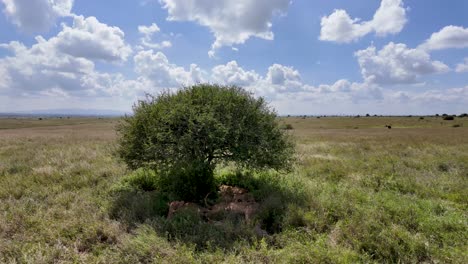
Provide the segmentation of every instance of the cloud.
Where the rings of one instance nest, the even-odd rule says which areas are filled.
[[[150,37],[155,33],[159,32],[160,30],[160,28],[154,23],[153,22],[150,26],[146,26],[142,25],[138,26],[138,29],[139,33],[144,34],[146,36]]]
[[[260,77],[255,71],[246,71],[239,66],[236,61],[230,61],[225,65],[221,65],[215,66],[212,70],[212,77],[215,82],[230,85],[246,86],[250,86],[255,84],[259,81]]]
[[[450,25],[445,27],[438,32],[433,33],[430,38],[423,43],[420,47],[427,50],[438,50],[452,48],[468,48],[468,28],[462,28],[464,27]]]
[[[268,68],[267,79],[271,84],[279,85],[283,85],[288,83],[295,82],[300,83],[301,81],[301,77],[298,71],[291,67],[284,66],[279,64],[274,64]]]
[[[216,50],[224,46],[231,46],[235,44],[242,44],[252,37],[256,37],[268,40],[272,40],[275,36],[271,30],[272,24],[272,18],[277,14],[286,13],[291,0],[236,0],[238,1],[226,0],[209,1],[203,0],[161,0],[163,8],[167,9],[169,15],[167,20],[174,21],[191,21],[203,26],[208,27],[215,37],[215,41],[212,45],[209,53],[210,57],[215,55]]]
[[[154,49],[158,50],[172,47],[172,43],[169,41],[163,41],[159,43],[155,43],[147,42],[146,40],[142,40],[142,45],[147,48]]]
[[[334,11],[331,15],[322,17],[321,24],[321,33],[319,39],[325,41],[331,41],[341,43],[349,43],[357,40],[373,32],[378,36],[385,36],[389,34],[396,34],[402,31],[407,21],[405,8],[404,8],[402,0],[382,0],[381,5],[374,15],[373,19],[369,21],[365,21],[361,22],[359,18],[352,19],[346,11],[341,9]]]
[[[109,97],[116,96],[124,98],[128,98],[135,97],[144,92],[151,92],[153,87],[150,81],[144,78],[140,77],[134,80],[128,79],[123,75],[119,73],[116,74],[110,73],[94,72],[83,76],[80,81],[83,88],[89,87],[90,89],[86,90],[87,96],[100,97]]]
[[[11,21],[14,24],[23,31],[29,33],[46,31],[55,24],[56,20],[60,17],[70,16],[74,0],[1,0],[5,6],[4,13]]]
[[[145,92],[155,93],[163,89],[172,88],[178,89],[183,86],[205,81],[233,85],[240,85],[259,96],[263,96],[283,113],[359,113],[371,112],[375,109],[387,109],[383,113],[400,113],[405,105],[419,104],[424,109],[451,109],[462,110],[468,97],[468,87],[448,89],[432,90],[420,92],[416,90],[404,91],[393,91],[393,89],[385,89],[371,78],[366,79],[362,82],[354,82],[344,79],[328,84],[311,85],[304,82],[299,71],[293,67],[279,64],[271,64],[263,75],[251,70],[244,69],[235,60],[213,67],[210,72],[203,71],[193,63],[188,69],[172,63],[162,52],[147,50],[138,52],[134,57],[134,65],[137,76],[135,79],[127,79],[126,75],[100,72],[96,69],[92,60],[66,54],[57,49],[53,41],[37,37],[37,43],[30,47],[18,42],[11,42],[7,44],[0,44],[0,48],[8,49],[11,55],[0,60],[0,73],[4,80],[0,84],[0,95],[14,96],[26,100],[38,100],[42,102],[51,98],[60,102],[76,102],[80,99],[97,102],[102,99],[107,105],[121,108],[134,101]],[[379,56],[380,52],[374,51],[374,56]],[[400,62],[383,62],[391,64]],[[121,104],[115,104],[116,99]]]
[[[375,46],[371,46],[366,49],[357,51],[354,55],[357,57],[363,78],[367,81],[382,85],[404,84],[417,83],[419,76],[437,73],[443,73],[449,71],[449,67],[440,61],[434,61],[427,52],[421,49],[410,49],[404,44],[396,44],[391,42],[378,51]]]
[[[278,64],[272,64],[268,69],[267,76],[266,74],[265,80],[269,86],[272,86],[276,92],[288,92],[299,91],[304,90],[304,85],[302,81],[300,73],[292,67]]]
[[[291,67],[278,64],[274,64],[269,67],[266,76],[262,76],[253,70],[245,70],[241,67],[240,67],[236,61],[231,61],[223,65],[218,65],[213,68],[211,72],[211,80],[218,83],[230,85],[236,85],[241,86],[258,94],[261,95],[275,96],[275,93],[283,93],[296,92],[304,89],[304,84],[302,83],[300,75],[298,71]]]
[[[200,82],[203,82],[202,71],[196,64],[191,64],[189,70],[187,71],[182,67],[170,63],[166,56],[162,52],[158,52],[155,54],[153,50],[140,51],[140,52],[134,56],[135,72],[146,79],[150,80],[155,87],[168,88],[178,88]]]
[[[468,103],[468,86],[464,86],[466,87],[459,88],[455,88],[439,90],[432,90],[426,91],[420,94],[414,95],[414,99],[422,100],[428,102],[440,101],[445,102],[463,102]]]
[[[309,85],[303,82],[299,71],[290,66],[278,64],[274,64],[269,67],[266,74],[263,76],[252,70],[245,70],[235,61],[231,61],[224,65],[218,65],[214,67],[208,80],[223,84],[234,85],[239,85],[259,96],[263,96],[271,100],[286,100],[303,101],[308,100],[312,102],[319,102],[338,100],[358,101],[363,100],[373,100],[382,98],[382,91],[376,84],[365,82],[361,83],[351,82],[345,79],[339,80],[332,84],[322,84],[318,86]]]
[[[166,40],[159,43],[153,43],[152,40],[154,33],[160,32],[160,28],[154,23],[153,22],[150,26],[146,26],[142,25],[138,26],[138,30],[140,34],[143,34],[143,36],[140,40],[141,43],[144,47],[152,49],[162,49],[172,47],[172,43],[171,42]],[[145,49],[142,46],[141,49]]]
[[[124,35],[118,27],[110,27],[97,21],[94,17],[86,18],[76,16],[73,26],[63,25],[63,30],[56,35],[47,40],[40,36],[36,37],[36,43],[29,47],[19,42],[0,44],[0,48],[7,50],[10,54],[0,59],[0,73],[3,79],[0,83],[0,93],[11,96],[34,97],[83,98],[95,98],[119,96],[125,98],[133,98],[144,92],[155,92],[164,88],[179,88],[184,85],[188,85],[204,81],[201,69],[193,63],[188,70],[169,62],[166,56],[160,52],[154,53],[153,50],[141,51],[134,56],[134,62],[135,72],[139,75],[134,79],[128,79],[124,74],[116,73],[102,72],[96,69],[95,61],[101,61],[111,63],[115,61],[125,62],[131,51],[130,47],[123,41]]]
[[[351,89],[352,83],[345,79],[340,79],[333,84],[331,85],[323,84],[318,86],[318,90],[322,93],[326,93],[343,92],[349,92]]]
[[[0,91],[11,95],[32,96],[46,95],[59,97],[82,96],[106,96],[130,92],[122,84],[126,84],[122,75],[103,73],[96,70],[94,60],[101,60],[106,62],[125,61],[131,50],[129,46],[125,44],[123,39],[124,35],[118,27],[110,27],[97,21],[94,17],[85,18],[76,15],[72,28],[64,24],[61,32],[47,40],[40,36],[36,37],[36,42],[29,48],[22,43],[15,41],[5,44],[0,44],[0,48],[7,49],[10,54],[0,59],[0,71],[4,79],[0,84]]]
[[[456,68],[456,72],[462,73],[463,72],[468,72],[468,58],[465,58],[463,63],[458,64]]]
[[[54,45],[41,37],[36,37],[37,43],[29,48],[18,42],[11,42],[8,44],[2,44],[1,47],[9,49],[14,55],[0,59],[0,67],[9,81],[0,83],[0,87],[4,90],[8,90],[13,94],[33,94],[51,89],[54,90],[61,90],[78,91],[83,89],[80,83],[81,77],[94,71],[94,62],[82,58],[78,58],[61,53],[56,50]]]
[[[422,108],[424,113],[459,113],[466,112],[466,106],[468,103],[468,86],[464,86],[466,87],[433,89],[422,91],[409,91],[401,92],[403,91],[392,92],[388,95],[389,103],[402,103],[406,105],[410,105],[421,111]]]
[[[59,51],[76,57],[80,57],[94,60],[94,59],[106,61],[125,61],[132,52],[131,47],[125,43],[125,35],[121,28],[109,26],[100,22],[94,17],[75,16],[71,27],[64,24],[61,32],[55,37],[49,40],[55,45]]]

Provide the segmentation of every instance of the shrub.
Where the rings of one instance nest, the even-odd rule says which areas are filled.
[[[293,130],[293,126],[290,124],[284,124],[286,125],[282,126],[282,129],[287,130]]]
[[[164,191],[170,194],[173,200],[181,200],[196,201],[206,197],[207,195],[216,191],[213,171],[212,167],[205,164],[199,161],[194,161],[183,164],[179,163],[175,167],[168,170],[162,170],[160,174],[165,174],[164,177],[165,180],[161,186]]]
[[[454,116],[445,116],[444,115],[443,120],[447,120],[450,121],[454,120]]]
[[[182,198],[190,200],[201,199],[214,188],[213,169],[221,162],[233,162],[239,167],[258,169],[270,168],[279,170],[290,168],[294,148],[291,140],[279,126],[276,113],[270,109],[263,98],[256,98],[250,93],[236,86],[223,86],[208,84],[198,84],[172,93],[167,91],[155,96],[148,95],[146,100],[139,101],[134,107],[134,115],[125,117],[120,124],[118,129],[120,136],[118,153],[130,168],[134,169],[148,167],[170,177]]]
[[[153,191],[159,188],[158,179],[158,177],[155,172],[154,170],[153,170],[141,168],[131,173],[128,177],[123,180],[124,184],[127,184],[132,187],[145,191]]]
[[[123,177],[122,180],[112,187],[110,194],[111,194],[113,201],[112,205],[110,209],[110,214],[113,218],[117,218],[124,222],[130,226],[134,226],[139,223],[141,223],[158,216],[163,216],[167,215],[169,198],[167,194],[161,188],[164,182],[164,177],[158,174],[154,170],[144,168],[140,168]]]

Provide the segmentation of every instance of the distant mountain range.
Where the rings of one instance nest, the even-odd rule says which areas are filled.
[[[0,116],[122,116],[126,114],[130,114],[130,113],[122,111],[111,110],[105,109],[48,109],[46,110],[38,110],[20,111],[4,113],[0,113]]]

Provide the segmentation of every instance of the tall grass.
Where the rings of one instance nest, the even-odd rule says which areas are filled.
[[[170,220],[166,219],[170,196],[159,190],[154,182],[157,175],[132,173],[125,168],[114,154],[115,135],[112,122],[92,123],[31,128],[0,130],[0,263],[276,263],[468,263],[468,217],[468,151],[467,126],[454,128],[438,119],[426,117],[423,121],[417,118],[383,119],[369,117],[342,119],[321,118],[287,119],[294,127],[291,133],[297,138],[298,164],[291,174],[239,172],[221,166],[216,172],[216,183],[236,185],[251,191],[261,208],[254,222],[249,224],[233,220],[218,224],[208,223],[197,214],[187,211]],[[268,236],[259,236],[253,231],[257,223],[268,232]],[[395,128],[389,131],[382,124],[390,121]],[[425,124],[408,128],[399,127],[399,123],[410,127],[412,122]]]

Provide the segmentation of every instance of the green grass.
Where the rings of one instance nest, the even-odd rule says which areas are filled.
[[[65,117],[44,117],[34,118],[12,117],[0,117],[0,129],[9,129],[28,128],[49,127],[81,125],[85,124],[90,125],[96,124],[111,123],[115,122],[118,118],[108,118],[82,117]]]
[[[249,225],[230,220],[218,225],[207,223],[191,212],[185,212],[172,220],[166,220],[167,204],[171,198],[155,189],[151,183],[151,176],[133,176],[115,156],[115,119],[27,120],[0,120],[0,138],[0,263],[287,263],[468,263],[468,118],[457,118],[453,121],[443,121],[441,117],[393,117],[323,118],[284,118],[280,121],[292,125],[290,132],[297,140],[297,166],[291,174],[283,175],[272,172],[236,174],[228,168],[219,168],[216,173],[218,183],[235,184],[250,190],[262,207],[256,221],[271,233],[265,237],[256,237]],[[393,125],[391,130],[384,128],[388,124]]]

